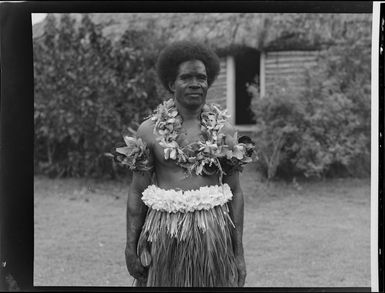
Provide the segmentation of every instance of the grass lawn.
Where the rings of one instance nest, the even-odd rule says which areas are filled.
[[[241,176],[242,188],[245,195],[245,210],[244,243],[248,273],[245,286],[258,287],[330,287],[370,287],[370,179],[358,179],[330,180],[313,183],[275,183],[268,186],[260,181],[252,167],[247,167]],[[54,180],[43,177],[35,177],[34,198],[35,251],[34,256],[34,286],[131,286],[133,280],[126,270],[124,258],[125,234],[125,208],[128,185],[120,182],[73,179]]]

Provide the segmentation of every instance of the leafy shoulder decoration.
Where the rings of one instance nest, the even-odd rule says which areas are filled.
[[[219,105],[213,104],[205,104],[202,109],[201,116],[201,132],[200,139],[191,143],[185,143],[182,133],[182,128],[183,120],[177,109],[173,99],[169,99],[160,104],[149,118],[154,122],[154,133],[159,144],[164,150],[164,160],[174,160],[177,165],[185,169],[187,177],[193,173],[197,175],[211,175],[218,173],[220,177],[220,183],[222,184],[223,175],[229,174],[234,171],[242,171],[243,165],[252,162],[255,145],[248,136],[243,136],[238,139],[238,135],[236,131],[233,136],[227,135],[221,131],[225,125],[229,116],[226,110],[222,110]],[[121,164],[129,166],[131,170],[144,171],[152,171],[154,167],[153,160],[149,149],[144,142],[140,138],[124,135],[123,137],[126,144],[124,147],[116,148],[117,159]]]
[[[133,171],[137,171],[141,172],[148,171],[153,171],[154,167],[153,157],[150,150],[142,139],[137,137],[130,137],[127,133],[122,136],[126,145],[122,147],[115,148],[116,152],[114,158],[121,164],[127,166]],[[131,130],[132,134],[136,132]]]

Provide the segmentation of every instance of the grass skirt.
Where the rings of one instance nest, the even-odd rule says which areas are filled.
[[[138,243],[138,253],[143,264],[148,267],[148,277],[145,283],[137,283],[137,286],[198,287],[220,287],[237,286],[238,275],[234,256],[230,229],[233,224],[229,215],[227,203],[222,204],[193,211],[185,212],[178,211],[170,212],[161,209],[157,210],[149,207],[144,225]]]

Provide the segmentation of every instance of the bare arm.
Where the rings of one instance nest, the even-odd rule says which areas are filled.
[[[147,210],[146,206],[141,199],[143,191],[151,184],[151,174],[148,172],[134,172],[133,177],[128,196],[126,213],[127,227],[126,248],[136,253],[137,244],[139,237],[145,218]]]
[[[230,187],[233,194],[233,198],[229,203],[229,208],[230,216],[235,226],[234,232],[232,236],[234,252],[237,255],[243,255],[243,233],[244,211],[244,202],[243,193],[240,186],[239,177],[239,172],[235,172],[230,175],[224,177],[224,183],[227,183]]]
[[[227,183],[230,187],[233,194],[233,198],[229,203],[229,210],[230,216],[235,226],[232,235],[232,240],[234,252],[235,257],[238,270],[238,286],[244,286],[246,275],[246,266],[244,257],[243,240],[243,233],[244,211],[244,202],[243,193],[240,186],[239,177],[239,172],[235,172],[230,175],[224,177],[224,183]]]
[[[233,239],[234,253],[237,255],[243,255],[243,246],[242,241],[243,231],[244,209],[244,204],[243,193],[240,185],[239,176],[239,171],[233,171],[223,177],[223,183],[227,183],[230,187],[233,194],[233,198],[229,203],[230,215],[235,225],[235,230],[233,234]],[[232,137],[235,133],[235,129],[227,122],[221,131],[227,136]]]
[[[127,223],[126,230],[126,246],[125,253],[127,269],[132,276],[137,279],[143,281],[146,279],[146,270],[142,265],[139,257],[137,254],[137,245],[143,224],[144,224],[147,208],[141,199],[142,193],[147,186],[151,184],[151,176],[150,172],[141,173],[137,172],[134,172],[132,182],[129,193],[127,202],[126,223]]]
[[[245,283],[246,275],[246,265],[244,253],[243,248],[243,228],[244,208],[243,193],[239,181],[239,172],[235,172],[230,175],[225,176],[223,181],[229,185],[233,194],[233,198],[229,203],[229,208],[230,216],[235,226],[232,235],[232,239],[235,258],[238,270],[238,286],[243,287]]]
[[[232,232],[232,241],[234,253],[238,270],[238,286],[244,286],[246,275],[246,266],[244,257],[243,240],[244,207],[244,199],[242,190],[240,184],[239,175],[239,171],[234,170],[228,174],[223,177],[223,183],[227,183],[230,187],[233,194],[232,200],[228,203],[230,216],[235,226],[234,230]],[[226,123],[222,130],[225,135],[232,137],[235,133],[235,129],[228,123]]]
[[[137,246],[139,238],[145,219],[147,211],[147,208],[141,199],[143,191],[152,183],[152,171],[134,171],[131,185],[129,190],[126,213],[126,247],[125,252],[127,269],[132,276],[139,280],[144,281],[146,277],[146,271],[140,262],[139,256],[137,254]],[[139,128],[137,134],[149,147],[150,145],[149,134],[151,130],[147,126],[145,121]]]

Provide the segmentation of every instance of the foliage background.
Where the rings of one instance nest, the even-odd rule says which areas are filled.
[[[35,172],[61,177],[65,176],[76,177],[82,176],[99,177],[106,175],[114,177],[125,171],[104,155],[114,147],[121,139],[121,131],[128,127],[137,128],[137,124],[160,102],[157,86],[154,65],[156,53],[156,39],[152,45],[147,43],[148,35],[127,30],[115,44],[102,35],[100,26],[95,25],[87,15],[83,15],[79,28],[75,26],[75,20],[64,13],[58,23],[54,17],[48,16],[43,40],[34,42],[35,108]]]
[[[256,114],[258,130],[255,134],[255,138],[260,156],[259,166],[268,179],[276,177],[293,179],[293,177],[340,177],[344,176],[361,177],[370,176],[370,138],[371,92],[370,83],[371,49],[370,26],[358,26],[353,23],[346,28],[341,38],[320,52],[318,66],[307,69],[306,90],[300,95],[288,87],[285,78],[276,81],[276,87],[271,88],[266,97],[262,98],[258,96],[258,91],[250,87],[250,93],[254,96],[253,109]]]
[[[245,13],[223,14],[217,13],[203,14],[169,13],[163,17],[146,14],[127,16],[114,13],[114,19],[108,18],[106,14],[83,14],[76,18],[69,14],[49,15],[34,40],[35,111],[35,174],[48,174],[52,177],[106,177],[115,178],[130,171],[118,166],[105,156],[121,140],[121,132],[128,127],[135,128],[161,100],[165,93],[156,77],[154,65],[159,52],[168,42],[189,36],[210,42],[220,54],[230,53],[244,46],[253,46],[260,50],[313,49],[321,50],[319,66],[308,71],[306,92],[300,95],[285,84],[285,80],[276,80],[277,87],[270,89],[263,100],[258,95],[258,89],[250,89],[254,98],[253,110],[256,114],[258,130],[253,134],[259,154],[258,168],[267,179],[302,177],[346,176],[363,177],[370,175],[370,18],[364,15],[324,14],[259,14]]]

